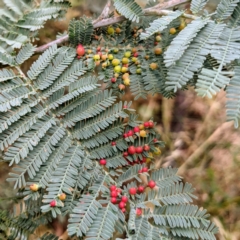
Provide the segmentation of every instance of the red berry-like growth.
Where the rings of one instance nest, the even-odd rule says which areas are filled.
[[[85,54],[85,50],[83,46],[84,45],[79,44],[77,47],[76,51],[79,56],[83,56]]]
[[[50,203],[50,205],[51,207],[55,207],[57,204],[56,200],[52,200]]]
[[[128,155],[128,152],[124,152],[123,155],[125,157],[129,156]]]
[[[149,124],[149,128],[153,128],[154,126],[154,122],[150,121],[148,122]]]
[[[122,191],[122,189],[118,188],[116,190],[119,195]]]
[[[125,207],[126,203],[124,202],[120,202],[119,205],[120,210],[121,209]]]
[[[134,195],[137,193],[137,189],[133,187],[134,188],[130,188],[129,190],[129,194]]]
[[[120,210],[124,213],[127,211],[125,210],[127,209],[123,208]]]
[[[118,80],[117,79],[113,77],[112,79],[111,77],[111,82],[114,83]]]
[[[118,196],[118,192],[115,190],[111,192],[111,197],[117,197]]]
[[[134,57],[138,57],[138,53],[136,51],[133,55]]]
[[[99,161],[100,165],[106,165],[107,162],[106,159],[102,159]]]
[[[139,208],[137,208],[136,211],[136,215],[141,216],[142,214],[142,210]]]
[[[125,132],[123,135],[124,138],[127,138],[128,136],[127,132],[126,134]]]
[[[149,122],[144,122],[144,126],[145,128],[149,128]]]
[[[150,150],[150,146],[146,144],[145,144],[143,148],[144,151],[149,151]]]
[[[112,191],[116,190],[117,187],[115,185],[111,185],[110,187],[110,191]]]
[[[112,147],[113,146],[116,146],[116,142],[111,142]]]
[[[129,130],[127,134],[128,136],[129,137],[134,135],[134,132],[131,130]]]
[[[122,202],[127,203],[128,201],[128,197],[126,196],[122,196],[121,201]]]
[[[138,190],[139,193],[143,193],[145,189],[144,186],[140,186],[139,185]]]
[[[111,199],[111,203],[116,204],[117,202],[117,198],[116,197],[112,197]]]
[[[133,132],[134,130],[134,133],[140,132],[140,128],[138,127],[134,127]]]
[[[135,148],[136,153],[141,154],[143,151],[143,147],[141,146],[139,146]]]
[[[155,181],[151,180],[148,182],[148,186],[151,188],[154,188],[156,185]]]
[[[130,146],[128,149],[128,153],[132,155],[136,153],[135,147],[134,146]]]
[[[142,172],[148,172],[148,168],[147,167],[143,167],[142,170]]]

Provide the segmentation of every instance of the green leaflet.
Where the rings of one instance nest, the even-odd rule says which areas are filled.
[[[216,24],[210,21],[203,29],[203,30],[198,33],[195,39],[185,52],[181,58],[177,61],[175,65],[168,69],[167,79],[166,86],[166,90],[172,90],[176,92],[178,88],[184,87],[189,80],[193,78],[194,72],[195,72],[202,68],[202,67],[208,53],[210,53],[212,46],[218,39],[224,28],[224,24]]]
[[[94,28],[93,27],[92,20],[84,16],[85,17],[81,17],[80,20],[76,20],[74,19],[70,21],[68,30],[69,34],[69,41],[73,46],[77,46],[78,44],[87,45],[90,43]]]
[[[221,0],[217,7],[216,14],[216,19],[220,20],[224,20],[228,18],[233,12],[235,8],[239,2],[238,0]]]
[[[202,10],[205,6],[207,4],[208,0],[195,0],[191,1],[191,6],[190,8],[193,13],[196,14]]]
[[[148,38],[154,34],[158,32],[160,32],[167,28],[170,23],[174,20],[181,16],[182,14],[182,12],[180,11],[176,11],[166,16],[164,16],[155,20],[151,23],[150,22],[150,27],[145,29],[145,32],[141,33],[140,37],[143,41],[144,40]]]
[[[114,6],[119,13],[128,19],[134,22],[134,21],[139,22],[139,18],[142,13],[142,10],[140,6],[133,0],[114,0]]]
[[[226,92],[227,101],[226,102],[226,108],[227,120],[230,121],[234,121],[234,124],[235,128],[239,128],[240,110],[239,112],[240,106],[240,95],[238,94],[239,92],[240,87],[239,80],[240,72],[240,68],[239,66],[235,66],[234,70],[235,72],[234,76],[227,87]]]

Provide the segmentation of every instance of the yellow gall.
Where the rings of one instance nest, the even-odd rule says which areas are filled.
[[[126,73],[128,70],[128,68],[126,67],[122,67],[121,70],[122,73]]]
[[[132,62],[134,62],[134,63],[138,61],[139,60],[135,57],[132,57]]]
[[[186,23],[183,21],[184,22],[180,22],[182,23],[180,24],[178,29],[181,30],[182,30],[186,27]]]
[[[162,37],[158,35],[159,36],[156,36],[155,40],[157,41],[155,42],[160,42],[162,38],[160,38]]]
[[[121,71],[121,67],[119,66],[115,66],[114,69],[115,74],[116,73],[120,73]]]
[[[100,56],[101,55],[97,54],[93,56],[93,59],[96,61],[100,60]]]
[[[141,74],[142,71],[141,68],[138,68],[136,71],[137,74]]]
[[[129,59],[127,58],[123,58],[122,61],[123,64],[128,64],[129,63]]]
[[[106,59],[109,57],[106,55],[102,55],[101,58],[101,60],[106,61]]]
[[[109,27],[107,28],[107,32],[109,35],[113,35],[115,32],[114,28],[113,27]]]
[[[150,69],[155,70],[159,67],[158,66],[157,63],[152,63],[149,65]]]
[[[155,55],[161,55],[162,53],[162,48],[155,48],[154,51]]]
[[[145,58],[147,61],[149,59],[149,55],[145,55],[144,59]]]
[[[113,51],[115,52],[113,53],[118,53],[119,49],[117,48],[116,47]]]
[[[122,78],[123,80],[129,78],[129,73],[124,73],[122,76]]]
[[[124,53],[124,55],[127,59],[128,58],[131,56],[131,52],[129,51],[128,51]]]
[[[38,191],[39,187],[39,185],[35,184],[31,184],[30,186],[30,190],[34,192]]]
[[[130,79],[124,79],[123,83],[124,81],[124,85],[129,86],[130,84]]]
[[[66,194],[64,193],[62,193],[58,195],[58,198],[62,201],[64,201],[66,198]]]
[[[115,30],[116,33],[119,34],[121,33],[121,30],[118,26]]]
[[[160,148],[155,148],[154,155],[161,155],[161,151]]]
[[[176,29],[174,28],[170,28],[169,33],[173,35],[174,34],[176,33]]]
[[[145,130],[141,130],[140,133],[141,138],[142,137],[146,137],[147,135],[146,131]]]
[[[114,66],[118,66],[120,64],[120,60],[118,59],[113,59],[112,62],[113,67]]]
[[[113,60],[114,56],[112,54],[108,54],[108,58],[109,60]]]

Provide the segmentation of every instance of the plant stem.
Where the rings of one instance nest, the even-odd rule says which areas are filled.
[[[167,10],[163,10],[167,8],[172,8],[179,5],[190,1],[188,0],[171,0],[165,3],[162,3],[156,5],[156,6],[142,10],[145,16],[152,15],[162,16],[163,15],[168,15],[172,13],[174,11]],[[94,29],[101,27],[103,27],[124,21],[127,19],[123,16],[114,17],[110,18],[104,18],[108,15],[110,7],[110,2],[108,1],[101,14],[97,19],[93,21],[93,25]],[[35,52],[38,53],[42,52],[49,48],[51,46],[55,44],[60,44],[68,41],[69,37],[70,36],[66,35],[56,40],[50,42],[37,48],[36,48]],[[196,16],[189,14],[187,14],[183,13],[183,17],[193,19],[197,18],[196,17]]]

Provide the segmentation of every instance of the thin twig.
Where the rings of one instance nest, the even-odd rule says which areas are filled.
[[[149,15],[162,16],[166,16],[174,12],[169,10],[155,9],[145,9],[147,10],[143,13],[147,16]],[[190,14],[187,14],[183,13],[182,16],[183,17],[191,19],[195,19],[198,17]]]
[[[190,2],[190,0],[170,0],[172,1],[163,2],[165,3],[160,3],[153,7],[153,8],[166,9],[173,8],[177,6],[185,3]]]
[[[94,25],[98,22],[108,17],[110,10],[111,4],[111,0],[108,0],[108,1],[99,17],[95,20],[93,21],[93,25]]]
[[[164,15],[168,15],[173,12],[168,10],[163,10],[164,7],[164,9],[176,6],[183,3],[189,2],[189,0],[172,0],[165,4],[159,4],[151,8],[144,9],[143,11],[144,15],[160,15],[158,16]],[[110,7],[108,3],[107,4],[102,13],[98,19],[94,21],[93,20],[93,25],[94,29],[101,27],[103,27],[124,21],[127,19],[123,16],[101,19],[103,20],[98,21],[99,18],[102,18],[108,12]],[[70,36],[66,35],[56,40],[50,42],[44,45],[37,48],[36,48],[35,52],[38,53],[38,52],[42,52],[51,46],[55,44],[60,44],[68,41],[69,37]],[[193,19],[197,18],[195,16],[188,14],[183,14],[183,17]]]

